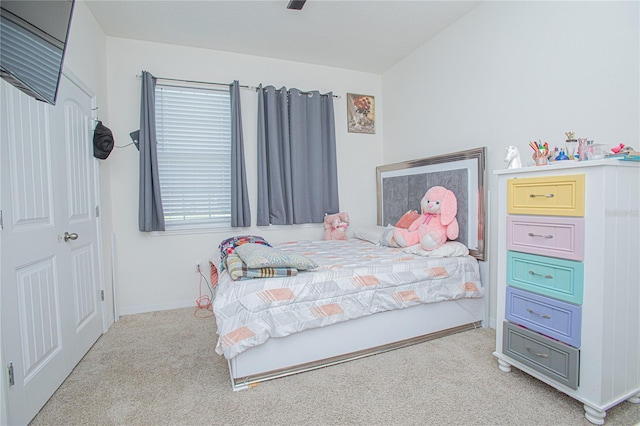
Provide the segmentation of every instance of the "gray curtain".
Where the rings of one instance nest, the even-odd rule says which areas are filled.
[[[239,83],[236,79],[230,86],[231,112],[231,215],[231,227],[246,227],[251,226],[251,218],[246,179],[243,139]]]
[[[333,98],[331,93],[323,95],[316,91],[305,93],[293,88],[289,91],[284,87],[277,90],[272,85],[265,88],[259,87],[258,96],[258,225],[272,225],[315,223],[322,223],[325,214],[339,212]]]
[[[147,72],[143,70],[142,77],[139,148],[139,229],[144,232],[165,230],[165,225],[162,205],[158,171],[155,108],[155,92],[156,78]]]
[[[290,152],[286,88],[276,90],[272,85],[263,89],[260,85],[258,92],[258,177],[258,225],[281,225],[293,223],[293,208]]]

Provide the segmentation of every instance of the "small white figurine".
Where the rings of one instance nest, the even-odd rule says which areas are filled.
[[[506,149],[506,155],[504,161],[508,163],[508,169],[512,169],[521,168],[522,164],[519,151],[515,146],[508,146]]]

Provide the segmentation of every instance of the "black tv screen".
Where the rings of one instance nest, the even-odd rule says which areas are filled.
[[[13,1],[1,0],[0,5],[0,73],[2,78],[29,95],[43,102],[55,104],[71,20],[75,0]]]

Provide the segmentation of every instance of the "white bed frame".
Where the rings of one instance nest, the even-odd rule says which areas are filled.
[[[263,344],[245,351],[228,361],[233,390],[241,390],[260,382],[377,354],[422,342],[454,333],[480,327],[485,317],[485,299],[462,299],[414,306],[406,309],[382,312],[352,320],[320,328],[311,329],[281,338],[271,338]]]
[[[241,390],[261,382],[385,352],[451,334],[480,327],[486,324],[489,297],[487,284],[483,282],[484,297],[480,299],[462,299],[419,305],[404,309],[382,312],[320,328],[310,329],[281,338],[271,338],[261,345],[248,349],[228,361],[233,390]],[[485,147],[413,161],[377,167],[378,191],[378,224],[382,226],[385,222],[382,206],[385,199],[382,182],[384,177],[423,174],[441,175],[448,170],[455,171],[467,169],[468,180],[467,219],[467,234],[474,242],[464,241],[469,246],[471,254],[479,260],[485,260],[486,223],[485,216]]]

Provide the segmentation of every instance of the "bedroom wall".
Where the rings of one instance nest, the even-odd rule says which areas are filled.
[[[349,212],[352,220],[350,229],[376,223],[376,204],[375,167],[382,164],[382,115],[381,76],[373,74],[238,54],[117,38],[107,37],[107,64],[109,107],[109,120],[106,124],[112,129],[118,146],[130,143],[129,133],[139,128],[140,81],[136,76],[144,69],[159,77],[228,83],[236,79],[242,84],[256,87],[260,83],[326,92],[331,91],[342,97],[334,101],[338,163],[339,198],[341,210]],[[288,227],[255,227],[186,234],[151,234],[138,232],[138,151],[131,146],[115,150],[106,161],[110,169],[111,207],[115,245],[115,267],[119,314],[125,314],[192,306],[199,294],[199,283],[194,266],[197,261],[206,266],[209,258],[215,255],[219,241],[232,235],[245,234],[261,235],[273,243],[298,239],[323,239],[323,225],[300,225]],[[252,223],[256,223],[257,193],[256,130],[257,96],[254,90],[241,89],[246,166],[252,214]],[[373,95],[376,99],[376,135],[348,133],[346,121],[346,92]]]
[[[492,171],[507,168],[504,159],[506,145],[516,145],[525,158],[531,154],[527,141],[541,139],[553,146],[562,146],[565,131],[574,130],[577,137],[586,137],[611,146],[622,142],[637,149],[640,144],[639,49],[639,2],[482,2],[479,6],[381,76],[385,110],[384,164],[458,151],[481,146],[488,146],[487,170],[489,195],[489,262],[490,291],[495,295],[497,231],[495,208],[497,204],[497,181]],[[495,324],[495,296],[491,300],[490,323]]]

